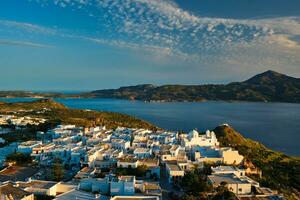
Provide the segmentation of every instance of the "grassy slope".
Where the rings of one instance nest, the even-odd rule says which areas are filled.
[[[275,189],[285,194],[288,199],[299,199],[300,183],[300,158],[288,156],[282,153],[276,152],[269,149],[260,143],[257,142],[250,139],[245,138],[239,133],[232,128],[227,126],[220,126],[214,129],[216,134],[219,139],[222,146],[229,146],[233,147],[239,151],[243,155],[250,160],[263,171],[263,178],[259,180],[262,185]]]
[[[89,126],[104,125],[109,128],[113,128],[119,126],[138,128],[158,129],[155,126],[145,121],[138,119],[134,117],[122,114],[109,112],[102,112],[92,111],[73,109],[68,108],[61,104],[50,100],[45,99],[32,102],[8,103],[0,102],[0,113],[10,113],[14,111],[26,110],[30,112],[23,113],[18,114],[21,115],[28,115],[38,117],[42,117],[48,119],[50,124],[54,125],[59,124],[74,124],[80,126]],[[51,110],[43,113],[37,113],[36,111],[42,110],[44,107]]]

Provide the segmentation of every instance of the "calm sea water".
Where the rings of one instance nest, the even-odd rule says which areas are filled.
[[[123,113],[135,116],[148,121],[160,127],[170,130],[182,130],[187,131],[196,128],[202,131],[215,128],[219,124],[227,123],[247,137],[261,142],[272,149],[284,152],[290,155],[300,156],[300,104],[278,103],[259,103],[221,102],[179,103],[175,102],[167,103],[147,103],[139,101],[132,101],[113,99],[55,99],[60,102],[71,108],[90,109],[102,111],[110,111]],[[12,102],[21,101],[32,101],[32,99],[14,98],[16,99],[0,99],[0,101],[8,101]]]

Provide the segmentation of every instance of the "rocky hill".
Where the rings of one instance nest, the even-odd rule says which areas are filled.
[[[98,90],[92,92],[84,95],[92,97],[107,98],[117,98],[132,99],[148,101],[197,101],[214,100],[237,101],[259,101],[282,102],[289,102],[300,103],[300,78],[295,78],[269,70],[263,73],[257,75],[243,82],[235,82],[227,84],[207,85],[168,85],[158,86],[147,84],[134,86],[122,87],[118,89]]]
[[[300,199],[300,158],[288,156],[282,153],[270,150],[262,144],[260,143],[244,137],[238,132],[231,127],[227,125],[222,125],[217,127],[212,131],[214,131],[222,146],[228,146],[232,147],[236,149],[246,158],[252,162],[256,166],[261,169],[263,174],[262,178],[256,177],[256,178],[261,184],[263,186],[269,187],[285,194],[288,199]]]

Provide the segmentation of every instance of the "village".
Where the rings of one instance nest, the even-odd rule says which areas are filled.
[[[221,147],[215,133],[208,130],[204,133],[193,130],[188,133],[181,133],[161,130],[155,131],[150,130],[121,127],[113,129],[108,129],[104,126],[88,127],[77,127],[73,125],[60,125],[45,132],[37,131],[35,140],[10,145],[10,150],[2,155],[3,174],[12,169],[19,160],[8,158],[12,154],[29,158],[35,170],[28,176],[22,176],[14,175],[12,179],[0,177],[2,183],[0,187],[1,195],[7,199],[17,199],[28,200],[33,199],[37,196],[48,197],[59,200],[86,199],[90,200],[103,199],[123,200],[136,199],[151,200],[170,199],[170,194],[181,196],[185,193],[181,186],[181,181],[188,172],[195,170],[201,171],[208,167],[211,172],[206,177],[207,184],[215,189],[223,185],[239,199],[261,198],[266,199],[284,199],[277,192],[265,187],[261,187],[259,183],[250,177],[254,176],[263,177],[262,172],[236,150],[230,147]],[[20,127],[26,123],[44,123],[45,119],[34,119],[26,117],[18,118],[10,116],[2,116],[2,124],[8,121]]]

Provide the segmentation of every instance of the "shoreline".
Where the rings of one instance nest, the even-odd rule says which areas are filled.
[[[126,98],[122,98],[104,97],[97,97],[77,96],[63,96],[59,97],[45,96],[23,96],[19,97],[15,96],[7,96],[5,97],[0,97],[0,99],[103,99],[122,100],[132,102],[154,103],[203,103],[211,102],[236,103],[255,103],[274,104],[300,104],[300,102],[295,102],[275,101],[259,101],[229,100],[201,100],[197,101],[181,100],[146,100],[134,99],[134,100]]]

